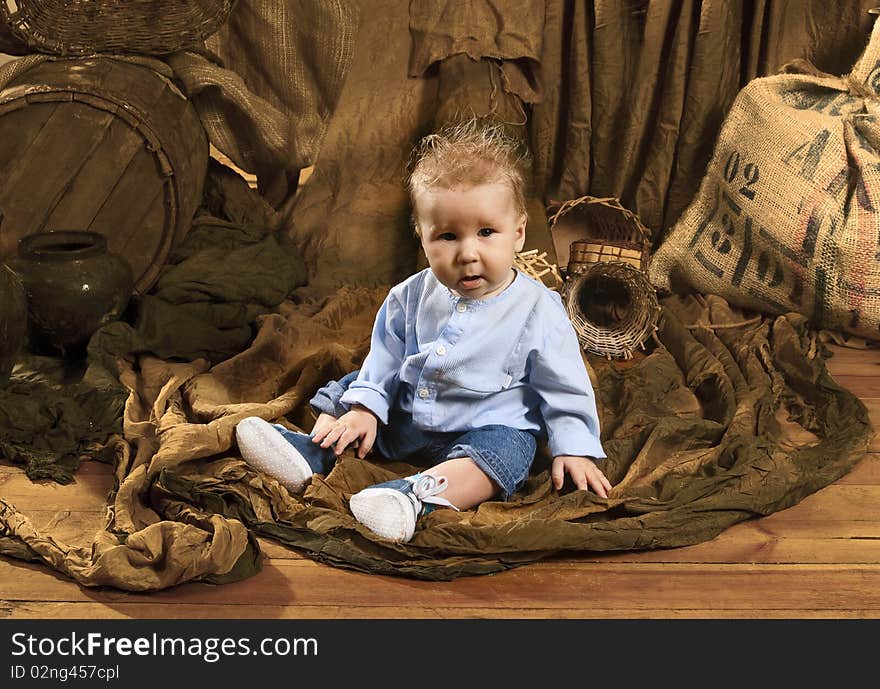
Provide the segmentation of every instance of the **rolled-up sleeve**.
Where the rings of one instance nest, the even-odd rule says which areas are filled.
[[[370,351],[364,361],[357,378],[341,397],[340,402],[349,408],[354,404],[360,404],[374,413],[383,424],[387,424],[389,409],[394,404],[399,383],[399,372],[405,351],[406,311],[393,290],[385,300],[376,317],[371,338]]]
[[[595,396],[581,353],[577,337],[567,317],[553,319],[531,354],[530,363],[529,383],[540,398],[540,410],[547,429],[549,450],[554,457],[561,455],[584,456],[602,460],[606,457],[600,439],[600,428]]]

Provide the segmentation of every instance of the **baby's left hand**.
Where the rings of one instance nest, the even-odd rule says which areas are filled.
[[[317,443],[324,449],[334,445],[334,453],[338,456],[355,440],[359,441],[357,454],[358,458],[364,458],[371,449],[376,438],[378,420],[375,414],[362,405],[354,404],[350,410],[337,419],[329,415],[322,414],[316,423],[311,435],[312,442]]]
[[[586,490],[591,489],[600,497],[607,498],[612,486],[604,474],[590,458],[581,456],[571,456],[562,455],[554,457],[552,465],[551,475],[554,486],[559,491],[563,485],[565,471],[571,476],[578,489]]]

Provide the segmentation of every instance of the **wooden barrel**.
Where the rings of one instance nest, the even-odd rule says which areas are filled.
[[[134,271],[136,292],[143,293],[154,283],[171,249],[184,238],[201,199],[209,154],[208,140],[194,107],[171,80],[143,65],[101,57],[45,61],[25,71],[0,91],[0,259],[14,254],[19,238],[36,232],[56,230],[90,230],[106,235],[110,251],[125,257]]]

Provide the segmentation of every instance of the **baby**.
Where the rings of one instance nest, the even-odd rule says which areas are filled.
[[[321,389],[309,403],[319,413],[310,436],[253,417],[244,418],[235,429],[241,456],[252,466],[274,477],[293,492],[301,491],[314,473],[327,473],[344,449],[355,442],[361,459],[374,447],[382,457],[430,466],[418,474],[365,488],[351,497],[350,508],[355,518],[378,535],[404,543],[412,538],[419,517],[440,506],[464,511],[494,497],[508,498],[525,482],[535,456],[537,439],[546,439],[553,458],[551,474],[555,489],[561,489],[566,471],[577,487],[606,498],[611,485],[596,462],[604,458],[594,395],[574,331],[558,294],[514,268],[515,254],[523,249],[527,219],[521,154],[501,127],[471,120],[427,136],[417,148],[408,184],[416,231],[430,267],[393,286],[376,316],[369,352],[360,369]]]

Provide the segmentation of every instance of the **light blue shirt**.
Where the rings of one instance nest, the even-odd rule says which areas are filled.
[[[342,405],[362,404],[387,425],[390,408],[394,405],[410,413],[417,428],[438,432],[463,431],[495,424],[546,434],[551,454],[604,458],[595,398],[576,335],[558,293],[520,272],[504,292],[483,300],[458,297],[438,281],[430,269],[424,269],[391,289],[376,317],[369,352],[358,375],[341,398]]]

